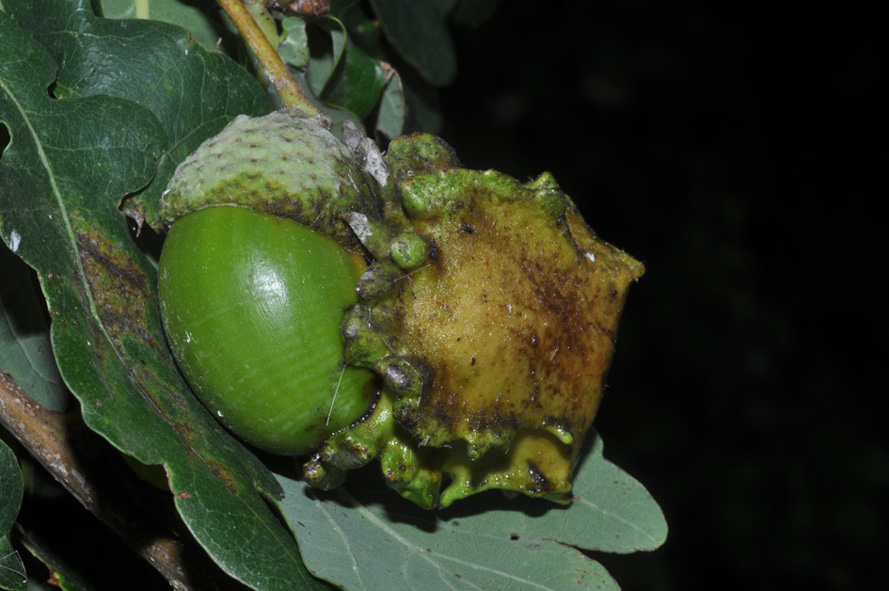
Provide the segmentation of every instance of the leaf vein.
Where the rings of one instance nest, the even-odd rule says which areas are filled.
[[[350,494],[340,488],[339,495],[359,511],[364,517],[411,551],[410,553],[420,557],[438,571],[444,582],[443,571],[449,572],[453,577],[454,572],[433,559],[426,551],[402,536],[379,518]],[[552,588],[498,569],[477,564],[452,556],[437,551],[434,555],[442,560],[451,562],[475,571],[488,573],[534,587],[546,591],[553,591]],[[461,581],[475,589],[483,590],[482,587],[462,577]],[[451,589],[455,588],[449,584]]]

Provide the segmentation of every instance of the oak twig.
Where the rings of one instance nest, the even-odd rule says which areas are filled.
[[[256,21],[241,0],[218,0],[220,5],[232,20],[244,40],[253,52],[260,64],[265,70],[271,82],[275,87],[283,103],[287,108],[300,113],[307,117],[326,117],[302,92],[299,84],[278,54],[276,49],[258,25]]]

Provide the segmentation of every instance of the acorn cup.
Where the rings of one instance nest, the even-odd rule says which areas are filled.
[[[628,286],[643,274],[642,264],[598,239],[548,173],[525,185],[498,172],[465,170],[444,140],[424,133],[395,139],[385,155],[347,123],[341,142],[313,120],[281,111],[257,118],[239,117],[180,164],[162,200],[161,224],[170,228],[158,268],[161,309],[170,347],[185,377],[209,411],[242,440],[273,453],[308,456],[303,467],[307,482],[323,489],[339,485],[348,471],[379,459],[384,480],[401,495],[426,508],[440,507],[483,490],[496,489],[569,502],[575,460],[598,407]]]

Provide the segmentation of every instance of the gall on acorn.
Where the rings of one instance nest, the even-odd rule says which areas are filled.
[[[598,408],[628,287],[644,273],[642,264],[597,237],[549,173],[525,184],[498,172],[462,169],[452,149],[438,137],[423,133],[394,139],[384,155],[351,125],[344,126],[342,142],[313,120],[281,111],[257,118],[239,117],[180,164],[164,196],[158,226],[169,229],[159,268],[161,307],[170,347],[184,375],[211,413],[242,440],[273,453],[304,455],[304,476],[313,487],[330,488],[341,484],[349,471],[378,459],[384,480],[401,495],[426,508],[441,507],[490,488],[568,503],[577,456]]]

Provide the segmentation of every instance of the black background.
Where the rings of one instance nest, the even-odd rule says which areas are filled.
[[[454,85],[441,93],[445,136],[469,168],[495,168],[524,180],[550,169],[602,238],[621,247],[647,264],[647,275],[631,290],[603,405],[596,423],[610,459],[641,480],[663,507],[672,530],[664,547],[649,555],[599,556],[624,589],[862,589],[880,570],[886,543],[889,446],[882,432],[887,319],[883,281],[886,246],[886,96],[878,91],[886,80],[886,36],[875,11],[846,3],[815,11],[814,5],[736,4],[684,1],[598,1],[590,2],[501,2],[493,19],[476,28],[456,30],[460,72]]]

